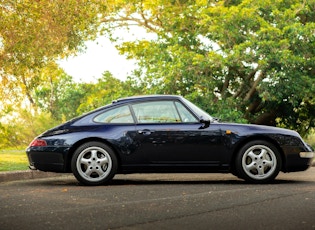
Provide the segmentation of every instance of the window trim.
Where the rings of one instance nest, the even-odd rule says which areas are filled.
[[[151,100],[141,101],[130,103],[129,106],[135,122],[135,124],[139,125],[143,125],[150,124],[150,125],[154,124],[158,125],[167,124],[195,124],[200,123],[199,120],[200,120],[192,110],[182,101],[178,99],[153,99]],[[162,123],[157,122],[153,122],[143,123],[139,122],[136,116],[135,112],[133,108],[133,105],[145,103],[154,102],[161,102],[163,101],[167,101],[172,102],[178,115],[180,119],[180,121],[178,122],[160,122]],[[184,122],[180,113],[178,107],[175,102],[177,102],[181,104],[196,120],[197,121],[191,122]]]
[[[135,116],[134,116],[132,108],[131,109],[130,104],[122,104],[124,105],[119,105],[112,107],[109,108],[105,110],[103,110],[96,114],[92,119],[93,122],[97,124],[114,125],[112,124],[116,125],[118,124],[125,125],[135,125],[136,123]],[[130,115],[133,121],[131,122],[126,123],[118,122],[107,122],[95,121],[95,118],[103,114],[112,110],[121,108],[124,107],[128,107],[129,111],[130,111]]]

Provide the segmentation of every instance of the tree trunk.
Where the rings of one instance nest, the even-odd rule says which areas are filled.
[[[22,81],[24,86],[23,88],[25,89],[25,93],[32,107],[35,107],[35,102],[31,95],[29,87],[24,76],[20,77],[22,78]]]
[[[256,124],[263,125],[275,126],[276,124],[276,120],[277,116],[276,114],[276,110],[271,110],[273,111],[266,112],[257,117],[252,123]]]

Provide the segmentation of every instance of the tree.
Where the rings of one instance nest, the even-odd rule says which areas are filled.
[[[28,111],[30,110],[20,109],[18,114],[16,114],[6,117],[6,122],[0,123],[0,149],[5,148],[12,147],[19,148],[23,147],[24,149],[32,140],[35,137],[46,130],[58,124],[51,116],[51,114],[43,112],[34,116]]]
[[[105,71],[102,78],[98,79],[97,83],[89,85],[89,90],[82,99],[81,103],[77,110],[79,114],[80,113],[84,113],[102,106],[104,106],[119,98],[125,97],[136,94],[140,93],[141,91],[137,86],[133,85],[135,83],[131,80],[123,81],[113,77],[111,73],[107,71]]]
[[[90,91],[91,85],[87,83],[77,83],[73,81],[72,77],[68,76],[62,70],[58,69],[55,71],[59,71],[59,74],[51,71],[43,73],[43,78],[46,79],[46,84],[42,84],[37,86],[33,93],[34,95],[33,97],[37,105],[41,110],[51,114],[52,118],[59,122],[67,120],[74,117],[78,115],[77,110],[82,102],[82,98]]]
[[[95,85],[86,85],[91,93],[85,97],[88,102],[82,104],[77,112],[81,112],[108,102],[112,99],[122,96],[139,93],[159,93],[182,94],[208,110],[211,114],[226,119],[294,128],[305,134],[315,125],[314,100],[315,46],[315,0],[227,0],[223,1],[213,0],[172,0],[107,0],[32,1],[0,0],[0,100],[0,115],[9,113],[18,103],[23,104],[24,97],[34,106],[38,103],[52,113],[74,92],[67,88],[68,96],[61,96],[57,88],[66,78],[56,66],[55,60],[77,52],[84,48],[84,41],[93,39],[100,34],[110,36],[115,42],[120,40],[113,35],[114,28],[121,27],[141,26],[149,32],[156,34],[156,39],[125,42],[117,46],[121,53],[137,60],[139,67],[125,83],[115,79],[108,73]],[[49,101],[43,101],[44,95],[48,96]],[[65,112],[59,110],[55,117]],[[81,88],[77,91],[88,92]]]
[[[230,118],[245,119],[251,123],[285,126],[298,130],[303,134],[308,132],[310,128],[315,126],[314,100],[315,84],[314,74],[315,70],[315,1],[285,0],[265,0],[207,1],[203,0],[195,1],[156,1],[122,1],[118,14],[107,15],[103,20],[108,27],[137,25],[145,28],[150,32],[157,34],[157,39],[150,41],[143,40],[139,41],[126,42],[119,46],[121,52],[132,58],[137,59],[140,69],[135,72],[135,78],[141,81],[142,86],[149,93],[170,93],[181,94],[205,106],[210,113],[217,115],[225,114],[229,110],[234,110]]]
[[[34,101],[31,96],[31,92],[39,83],[38,79],[42,68],[45,68],[58,59],[77,52],[84,47],[84,41],[95,38],[98,31],[98,13],[102,6],[98,4],[98,0],[87,1],[83,0],[70,0],[66,1],[60,0],[53,1],[47,0],[37,1],[21,0],[0,0],[0,87],[1,102],[5,103],[11,101],[21,101],[26,95],[30,103],[34,105]]]

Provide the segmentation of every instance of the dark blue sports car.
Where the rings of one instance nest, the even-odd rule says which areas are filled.
[[[78,181],[86,185],[97,185],[104,184],[113,178],[114,174],[143,173],[205,173],[214,172],[231,173],[247,181],[255,183],[266,183],[271,181],[278,175],[279,171],[288,172],[305,170],[311,165],[314,153],[310,146],[305,143],[297,132],[290,130],[266,126],[223,123],[218,122],[204,111],[182,97],[166,95],[131,97],[117,100],[108,105],[83,115],[45,132],[33,140],[27,149],[27,154],[31,169],[56,172],[72,172]]]

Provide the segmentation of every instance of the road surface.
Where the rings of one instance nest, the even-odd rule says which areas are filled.
[[[304,172],[286,174],[280,173],[275,183],[264,185],[255,185],[249,184],[229,174],[147,174],[117,175],[109,186],[88,187],[79,185],[71,174],[52,178],[8,182],[0,183],[0,230],[15,229],[86,229],[151,229],[255,229],[315,229],[315,166]]]

